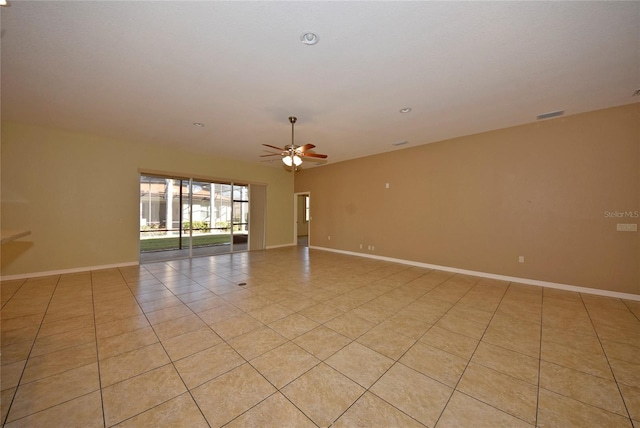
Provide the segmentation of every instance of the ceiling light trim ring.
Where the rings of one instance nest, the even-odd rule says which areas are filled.
[[[319,37],[317,33],[311,32],[305,32],[300,36],[300,40],[303,44],[308,45],[316,45],[319,41]]]

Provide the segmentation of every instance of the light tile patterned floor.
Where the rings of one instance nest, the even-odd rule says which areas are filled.
[[[2,283],[2,421],[9,427],[178,426],[341,427],[465,427],[526,426],[640,427],[640,303],[471,277],[297,247],[177,261]]]

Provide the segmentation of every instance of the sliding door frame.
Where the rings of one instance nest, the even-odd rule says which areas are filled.
[[[216,178],[204,178],[198,175],[178,174],[162,171],[156,171],[140,169],[138,172],[138,192],[140,189],[141,177],[146,176],[156,177],[166,179],[181,180],[180,193],[179,249],[182,249],[183,216],[182,185],[188,183],[189,234],[188,259],[194,258],[193,227],[193,191],[194,181],[206,183],[212,186],[216,184],[228,185],[230,189],[230,195],[229,199],[230,205],[229,238],[229,251],[220,254],[232,254],[235,252],[234,243],[235,211],[234,194],[239,187],[246,187],[248,203],[246,219],[239,219],[241,226],[246,224],[247,238],[246,250],[240,250],[242,252],[251,250],[250,242],[251,238],[251,222],[259,219],[253,219],[251,215],[252,210],[251,191],[251,185],[261,185],[267,187],[262,183],[257,183],[237,182],[233,180],[228,180]],[[214,226],[213,217],[213,200],[210,200],[209,213],[210,222],[209,227]],[[266,221],[266,210],[262,210],[265,214],[262,221]],[[139,211],[138,216],[140,220],[141,213]],[[140,200],[140,206],[144,201]]]

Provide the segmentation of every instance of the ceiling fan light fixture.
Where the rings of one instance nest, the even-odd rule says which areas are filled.
[[[276,156],[281,156],[282,162],[293,171],[297,171],[299,166],[303,164],[303,159],[309,160],[310,159],[317,158],[326,159],[328,155],[316,153],[311,150],[317,146],[309,143],[299,146],[295,144],[294,133],[294,125],[298,119],[294,116],[290,116],[289,121],[291,124],[291,145],[286,145],[282,148],[268,144],[263,143],[262,145],[272,150],[276,150],[280,153],[271,153],[259,156],[261,157]]]
[[[282,158],[283,163],[288,167],[294,166],[295,165],[296,167],[301,165],[303,161],[302,161],[301,157],[295,154],[291,155],[288,155]]]

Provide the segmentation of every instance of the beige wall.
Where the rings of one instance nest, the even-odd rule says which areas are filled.
[[[482,272],[634,294],[640,294],[640,275],[639,232],[616,232],[616,223],[640,223],[638,218],[605,218],[605,211],[640,211],[640,103],[561,118],[429,144],[307,170],[296,174],[295,192],[311,192],[311,245]],[[525,264],[518,263],[518,256],[525,256]],[[366,250],[371,244],[376,250]]]
[[[139,184],[138,173],[140,169],[177,173],[194,176],[267,184],[267,211],[266,244],[272,246],[292,244],[291,229],[293,222],[293,176],[284,170],[173,150],[155,148],[135,143],[12,123],[2,123],[1,172],[2,229],[30,229],[33,235],[2,246],[2,276],[16,275],[131,262],[138,261]]]

